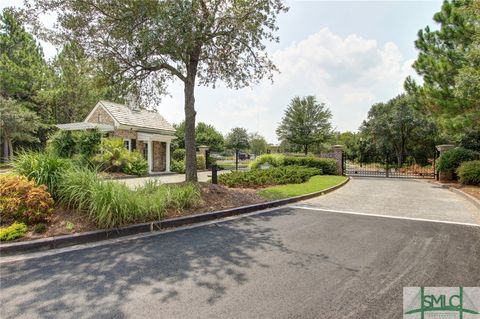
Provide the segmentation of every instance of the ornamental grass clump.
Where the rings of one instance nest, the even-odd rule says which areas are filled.
[[[162,219],[168,209],[185,209],[197,204],[200,199],[200,192],[197,186],[193,184],[167,185],[162,185],[154,181],[148,181],[142,186],[134,190],[122,183],[111,181],[102,181],[98,179],[95,173],[87,170],[77,169],[66,172],[62,177],[62,182],[59,189],[60,197],[60,202],[73,208],[86,211],[90,217],[98,226],[107,228],[125,225],[133,223],[150,221]]]
[[[62,173],[72,167],[72,163],[71,160],[62,158],[51,152],[24,152],[17,155],[13,164],[15,172],[26,177],[30,180],[34,180],[39,185],[43,184],[47,186],[48,190],[55,199],[57,196],[57,188],[60,177]]]

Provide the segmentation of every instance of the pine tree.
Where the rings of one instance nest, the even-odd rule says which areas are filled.
[[[469,58],[468,53],[474,46],[475,30],[477,23],[474,16],[465,12],[475,1],[469,0],[445,0],[440,11],[434,15],[434,21],[441,26],[438,30],[432,30],[427,26],[424,30],[420,30],[415,45],[420,52],[413,66],[416,71],[423,79],[423,85],[418,85],[412,78],[408,78],[405,84],[407,91],[416,97],[419,105],[424,112],[435,117],[444,130],[451,135],[463,131],[471,124],[470,115],[478,110],[472,102],[464,97],[454,93],[458,85],[457,80],[460,70],[470,67],[479,68],[478,62]]]

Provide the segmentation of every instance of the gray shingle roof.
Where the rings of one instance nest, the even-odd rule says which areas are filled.
[[[175,130],[172,125],[165,120],[160,114],[154,111],[142,110],[135,111],[124,105],[103,100],[99,102],[110,114],[116,121],[122,125],[134,126],[136,127],[175,132]]]

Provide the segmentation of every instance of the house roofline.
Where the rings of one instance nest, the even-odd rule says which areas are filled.
[[[102,102],[104,101],[102,100],[100,100],[90,112],[85,119],[84,122],[88,122],[88,121],[94,113],[98,108],[98,107],[102,107],[105,112],[112,118],[115,124],[114,127],[117,128],[121,125],[120,124],[119,122],[104,105]]]

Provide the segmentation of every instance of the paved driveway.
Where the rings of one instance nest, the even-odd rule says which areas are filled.
[[[480,227],[438,222],[359,215],[289,207],[285,207],[267,212],[183,230],[120,242],[0,265],[0,318],[7,318],[356,318],[402,318],[402,288],[406,286],[480,286]],[[446,190],[432,188],[435,192],[462,215],[469,205],[453,196]],[[355,207],[334,207],[370,211],[373,206],[361,202],[347,189],[356,190],[359,181],[354,181],[341,192],[348,195]],[[407,213],[421,212],[405,206],[398,200],[378,205],[386,209],[375,213],[400,212],[404,206]],[[300,205],[333,205],[334,201],[342,202],[338,192]],[[429,189],[430,185],[407,183],[397,189],[413,185]],[[362,183],[373,186],[373,179]]]
[[[116,180],[117,182],[124,183],[128,186],[133,189],[144,184],[148,180],[156,180],[160,182],[165,184],[174,183],[180,183],[185,181],[185,174],[178,174],[172,173],[174,174],[167,174],[155,176],[151,176],[135,178],[132,178]],[[211,179],[211,171],[201,171],[197,173],[199,183],[200,182],[206,182]],[[218,171],[218,174],[223,174],[231,171],[228,170]]]
[[[473,204],[456,194],[435,184],[423,180],[378,178],[353,178],[348,184],[335,192],[303,202],[301,205],[331,210],[348,211],[373,214],[389,215],[414,218],[419,218],[480,224],[480,211]]]

